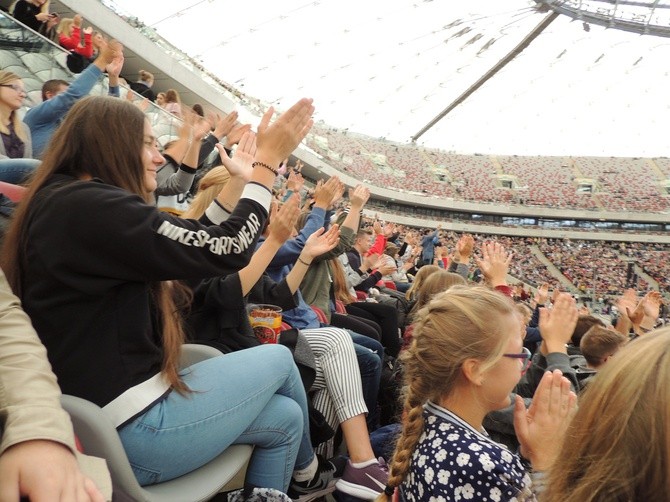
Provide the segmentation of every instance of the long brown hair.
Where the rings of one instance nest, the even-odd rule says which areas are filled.
[[[403,482],[410,469],[412,456],[424,428],[423,407],[428,400],[439,402],[440,397],[451,394],[461,378],[461,366],[466,359],[473,358],[481,360],[485,368],[492,366],[503,354],[506,342],[500,331],[500,319],[504,316],[514,314],[514,304],[501,293],[482,287],[455,286],[445,292],[437,294],[417,315],[414,326],[412,343],[400,356],[403,366],[403,394],[404,402],[402,430],[390,465],[389,488],[396,488]],[[381,502],[389,501],[390,497],[382,494],[377,500]]]
[[[344,268],[339,259],[340,258],[334,258],[329,261],[331,269],[333,282],[334,293],[335,299],[340,301],[346,305],[355,301],[349,290],[345,274]]]
[[[598,373],[582,395],[578,409],[567,431],[563,445],[553,466],[548,473],[543,502],[620,502],[638,500],[670,500],[670,385],[670,328],[664,328],[639,338],[618,351]]]
[[[25,254],[28,230],[26,223],[36,195],[54,174],[66,174],[76,178],[89,177],[98,178],[107,184],[119,187],[148,201],[150,196],[145,187],[142,158],[145,117],[139,109],[126,101],[107,97],[87,97],[75,104],[53,136],[43,159],[14,214],[12,222],[5,238],[0,261],[12,289],[20,298],[23,272],[26,266],[22,258]],[[178,375],[179,358],[184,336],[173,294],[179,290],[168,283],[154,283],[152,287],[154,301],[160,313],[162,327],[163,349],[163,374],[176,390],[183,391],[187,388]],[[100,131],[100,124],[105,124],[105,132]]]

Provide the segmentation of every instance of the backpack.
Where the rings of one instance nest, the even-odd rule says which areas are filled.
[[[91,63],[89,59],[84,56],[73,51],[71,51],[68,55],[66,59],[66,64],[69,70],[73,73],[78,74],[84,71]]]

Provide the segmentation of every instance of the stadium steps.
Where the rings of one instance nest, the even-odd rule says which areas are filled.
[[[503,168],[500,162],[496,156],[491,155],[490,157],[489,155],[489,159],[495,168],[498,175],[504,175],[505,173]]]
[[[592,199],[601,211],[606,211],[607,209],[603,204],[599,197],[597,193],[595,193],[591,195]]]
[[[568,164],[570,167],[572,171],[575,178],[583,178],[585,177],[574,158],[568,156],[567,160]]]
[[[537,245],[530,245],[529,247],[532,253],[546,266],[548,270],[559,282],[566,290],[572,293],[577,293],[579,292],[575,285],[564,276],[560,271],[542,252]]]
[[[633,262],[634,271],[637,276],[641,278],[649,284],[649,288],[654,290],[659,291],[660,289],[658,282],[649,275],[639,266],[637,262]],[[621,253],[616,252],[618,256],[622,262],[628,262],[631,258]]]
[[[668,178],[667,177],[659,167],[653,159],[646,159],[646,163],[650,166],[652,171],[656,174],[657,179],[660,181],[664,181]]]

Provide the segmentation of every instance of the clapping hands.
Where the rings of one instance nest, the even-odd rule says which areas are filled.
[[[507,252],[502,244],[495,242],[489,242],[482,245],[481,252],[482,258],[476,258],[477,264],[482,273],[492,287],[507,285],[506,277],[508,272],[510,263],[512,258],[512,254]]]
[[[545,373],[535,393],[530,407],[526,410],[523,400],[520,396],[516,397],[514,413],[514,426],[520,445],[520,451],[524,458],[529,459],[534,470],[540,471],[548,469],[553,464],[561,445],[571,417],[576,407],[577,399],[575,393],[570,390],[570,383],[559,370]]]
[[[223,146],[219,143],[216,144],[222,163],[229,172],[232,177],[239,177],[247,181],[250,179],[253,171],[252,165],[257,148],[256,143],[256,136],[252,131],[247,131],[242,137],[232,159],[228,155]]]
[[[569,293],[560,293],[557,297],[551,310],[546,308],[540,309],[539,326],[540,331],[543,341],[541,348],[541,353],[546,354],[556,352],[567,353],[566,344],[570,341],[576,325],[578,317],[578,313],[575,300]]]

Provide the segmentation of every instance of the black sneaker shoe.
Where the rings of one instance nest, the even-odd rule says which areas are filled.
[[[312,480],[301,482],[292,481],[288,490],[289,497],[295,502],[308,502],[323,496],[334,491],[336,482],[343,472],[346,460],[340,460],[344,457],[336,457],[329,461],[324,459],[317,454],[318,464],[317,470]]]

